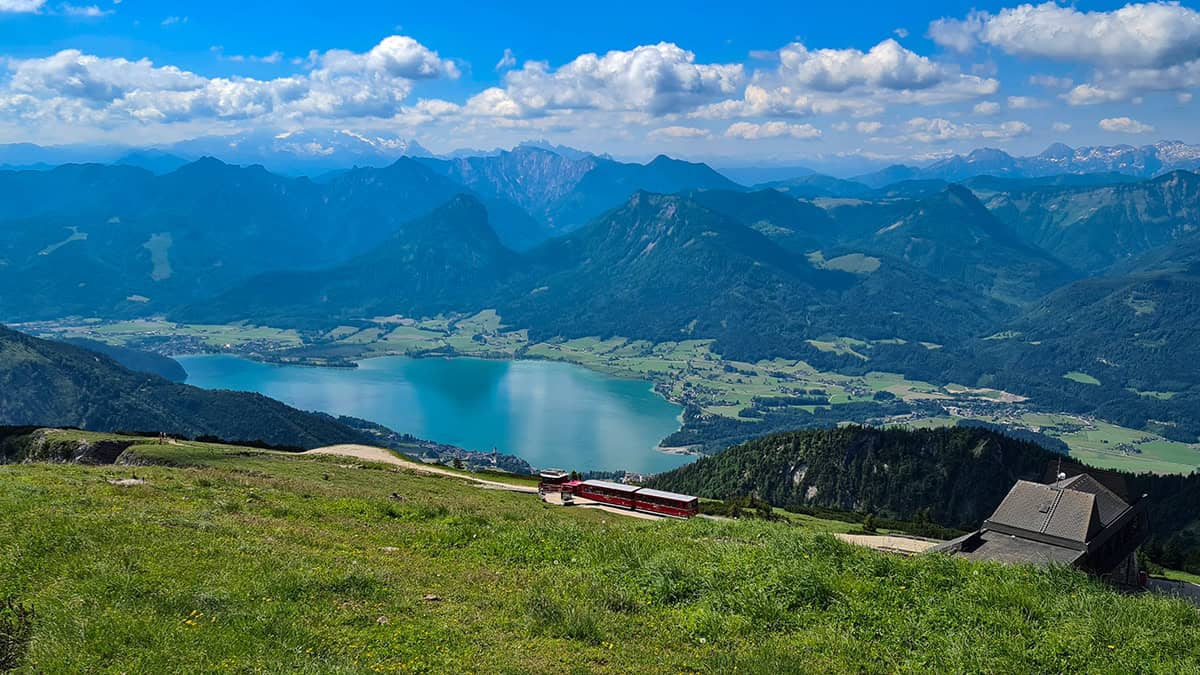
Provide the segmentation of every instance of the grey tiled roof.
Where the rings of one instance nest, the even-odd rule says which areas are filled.
[[[1087,474],[1081,474],[1053,484],[1057,487],[1075,491],[1086,492],[1095,495],[1097,508],[1101,525],[1106,526],[1111,523],[1130,506],[1117,495],[1094,478]]]
[[[1091,544],[1111,525],[1115,526],[1121,515],[1132,507],[1089,475],[1080,475],[1048,485],[1026,481],[1018,481],[980,530],[940,545],[937,550],[974,559],[995,560],[1005,562],[1082,564],[1086,558]]]
[[[1088,475],[1081,475],[1050,485],[1046,485],[1025,481],[1017,482],[988,521],[994,524],[1082,543],[1089,541],[1130,506]]]

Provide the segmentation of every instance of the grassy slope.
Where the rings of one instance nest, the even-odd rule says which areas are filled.
[[[842,545],[823,533],[820,520],[802,527],[756,522],[645,522],[593,511],[548,507],[530,496],[469,487],[454,479],[412,475],[374,466],[355,467],[344,458],[291,457],[255,451],[194,445],[134,447],[130,452],[174,466],[102,467],[27,465],[0,467],[0,594],[34,605],[39,616],[27,668],[36,671],[202,672],[216,669],[321,672],[485,670],[491,672],[687,672],[891,671],[1049,672],[1189,671],[1199,668],[1200,612],[1174,600],[1122,597],[1072,572],[969,564],[939,557],[900,559]],[[107,482],[135,472],[146,484],[121,488]]]

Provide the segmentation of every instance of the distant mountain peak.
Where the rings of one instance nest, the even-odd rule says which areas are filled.
[[[1069,146],[1060,142],[1056,142],[1047,147],[1038,157],[1053,159],[1057,159],[1068,158],[1074,155],[1075,150]]]
[[[976,149],[970,152],[966,157],[966,161],[971,162],[983,162],[1014,159],[1010,154],[1002,150],[994,148],[985,148]]]

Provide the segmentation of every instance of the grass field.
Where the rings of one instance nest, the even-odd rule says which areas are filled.
[[[1121,596],[1072,571],[971,564],[941,557],[897,558],[840,544],[815,519],[789,524],[701,520],[649,522],[594,511],[550,507],[532,496],[475,488],[453,478],[423,476],[331,457],[290,456],[236,448],[196,445],[131,447],[129,458],[150,465],[93,467],[57,465],[0,465],[0,598],[12,598],[34,608],[33,638],[19,668],[25,672],[500,672],[855,672],[1195,672],[1199,667],[1200,613],[1187,604],[1162,598]],[[136,475],[142,484],[113,484]]]
[[[1062,376],[1066,379],[1083,384],[1098,386],[1102,383],[1096,378],[1086,373],[1075,371],[1071,371]]]
[[[1072,457],[1091,466],[1137,473],[1187,474],[1200,468],[1200,446],[1170,440],[1153,433],[1122,427],[1100,420],[1065,414],[1025,413],[1003,417],[979,415],[968,418],[994,423],[1010,425],[1039,432],[1067,443]],[[904,425],[927,428],[954,425],[958,419],[946,416],[903,421]]]

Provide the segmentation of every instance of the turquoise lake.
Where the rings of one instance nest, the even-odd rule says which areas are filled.
[[[229,355],[177,356],[188,374],[187,383],[204,388],[258,392],[302,409],[363,418],[418,437],[483,452],[493,449],[519,456],[539,468],[610,470],[625,469],[640,472],[660,472],[688,463],[693,458],[662,453],[655,449],[661,440],[679,428],[681,409],[654,393],[649,382],[611,377],[570,364],[541,361],[500,361],[465,358],[443,359],[378,358],[363,360],[356,369],[324,368],[267,364]]]

